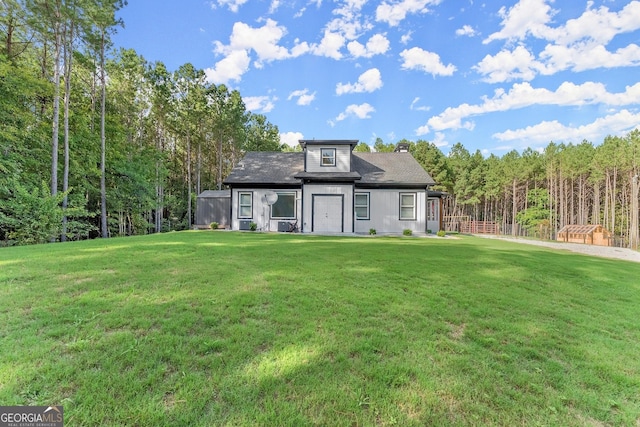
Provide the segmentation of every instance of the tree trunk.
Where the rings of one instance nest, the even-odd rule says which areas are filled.
[[[517,236],[517,226],[516,222],[517,208],[517,179],[513,177],[512,186],[512,219],[511,217],[512,223],[512,234],[513,236]]]
[[[634,175],[631,180],[632,187],[631,188],[631,211],[630,232],[629,247],[632,249],[637,250],[640,242],[639,208],[638,204],[639,190],[639,179],[638,175]]]
[[[191,229],[192,223],[192,205],[191,200],[192,186],[191,155],[191,141],[190,132],[188,128],[187,131],[187,180],[188,190],[187,217],[187,221],[188,229]]]
[[[106,84],[105,61],[105,29],[102,33],[100,52],[101,94],[101,129],[100,133],[101,145],[101,159],[100,166],[101,176],[100,181],[101,203],[101,228],[102,238],[109,238],[107,218],[106,195],[106,143],[105,126],[106,104]]]
[[[63,182],[63,189],[64,197],[62,203],[63,212],[61,241],[67,241],[66,231],[67,233],[67,219],[66,210],[68,206],[68,195],[67,193],[69,185],[69,113],[71,89],[71,79],[73,52],[73,23],[70,23],[67,36],[67,40],[64,45],[65,81],[64,106],[64,159]]]
[[[53,77],[54,81],[53,109],[52,116],[52,153],[51,176],[51,195],[56,196],[58,189],[58,150],[59,146],[58,142],[59,136],[59,112],[60,90],[60,71],[61,49],[61,38],[59,25],[55,24],[55,35],[54,71]]]

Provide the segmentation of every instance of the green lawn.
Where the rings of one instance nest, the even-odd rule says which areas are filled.
[[[65,425],[206,426],[210,425],[357,426],[464,425],[637,426],[640,422],[640,264],[591,257],[503,241],[466,237],[459,239],[320,237],[316,236],[207,231],[0,249],[0,405],[64,405]]]

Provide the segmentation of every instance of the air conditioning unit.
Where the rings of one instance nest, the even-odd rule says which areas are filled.
[[[290,227],[290,223],[286,221],[279,221],[278,224],[278,232],[288,232]]]
[[[250,226],[251,222],[250,220],[240,220],[239,223],[239,230],[250,230]]]

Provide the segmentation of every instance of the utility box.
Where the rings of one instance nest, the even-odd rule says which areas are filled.
[[[250,220],[240,220],[239,223],[239,230],[250,230],[250,226],[251,222]]]

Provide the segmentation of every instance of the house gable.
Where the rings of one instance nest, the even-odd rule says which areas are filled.
[[[309,173],[322,173],[331,174],[352,172],[351,167],[351,154],[353,149],[358,142],[357,140],[300,140],[299,142],[303,149],[305,156],[304,172]]]

